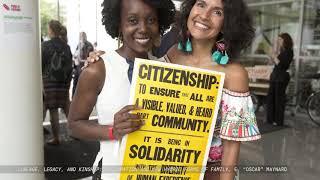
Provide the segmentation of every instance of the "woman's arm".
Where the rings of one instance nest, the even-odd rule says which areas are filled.
[[[249,87],[248,85],[249,83],[248,74],[244,67],[239,64],[233,63],[235,64],[231,64],[227,65],[225,73],[226,73],[224,88],[234,92],[244,93],[249,91]],[[233,180],[235,175],[234,171],[234,167],[237,165],[239,156],[240,149],[240,145],[241,143],[237,141],[233,141],[222,139],[223,149],[223,153],[221,165],[223,167],[228,168],[229,171],[220,173],[220,180]]]
[[[231,63],[233,64],[228,64],[225,69],[225,79],[224,88],[225,88],[231,91],[241,93],[245,93],[249,91],[249,82],[248,73],[242,65],[238,63]]]
[[[97,98],[104,84],[105,72],[104,64],[102,61],[90,67],[85,69],[81,74],[78,82],[76,91],[71,103],[68,118],[68,125],[72,136],[82,139],[97,140],[108,139],[108,126],[103,126],[93,121],[88,121],[91,111],[92,113],[93,108],[96,104]]]
[[[272,49],[274,48],[271,48],[268,54],[268,55],[270,58],[271,63],[276,64],[274,65],[278,65],[280,61],[278,58],[278,53],[277,53]]]
[[[96,122],[88,120],[91,112],[96,103],[98,95],[101,91],[104,84],[105,76],[105,67],[103,61],[99,61],[95,63],[84,69],[80,76],[75,94],[72,101],[68,117],[68,124],[71,131],[72,136],[82,139],[93,140],[109,140],[109,125],[100,125]],[[116,139],[120,139],[124,135],[134,131],[141,127],[142,123],[139,118],[136,114],[131,114],[130,111],[137,109],[135,106],[126,106],[115,114],[114,117],[113,134]]]
[[[280,60],[279,60],[277,55],[275,54],[274,53],[271,57],[271,59],[275,65],[278,65],[280,62]]]

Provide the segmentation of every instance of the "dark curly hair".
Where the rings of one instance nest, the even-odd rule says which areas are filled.
[[[245,3],[241,0],[222,0],[224,11],[224,22],[222,32],[218,36],[217,40],[221,40],[223,38],[224,42],[226,46],[226,50],[230,58],[234,58],[240,55],[240,51],[250,46],[254,37],[255,31],[253,27],[253,23],[252,18]],[[188,31],[187,26],[187,21],[191,10],[193,6],[196,2],[196,0],[185,0],[181,5],[180,11],[181,15],[179,19],[179,25],[181,29],[180,41],[184,47],[188,37],[187,32]]]
[[[119,28],[121,21],[121,8],[122,0],[104,0],[102,4],[103,9],[102,12],[102,24],[104,25],[107,32],[112,38],[118,38],[119,34]],[[162,36],[166,29],[168,29],[173,22],[175,13],[176,12],[175,7],[172,1],[170,0],[143,0],[144,2],[157,10],[158,19],[159,23],[159,31]]]

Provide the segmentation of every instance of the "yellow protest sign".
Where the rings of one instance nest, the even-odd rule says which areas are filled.
[[[219,106],[224,80],[224,73],[218,72],[154,61],[140,59],[136,59],[134,68],[130,98],[130,104],[138,104],[142,109],[138,113],[145,121],[145,125],[139,130],[126,136],[123,140],[121,148],[122,156],[122,168],[120,176],[120,180],[140,180],[144,179],[167,180],[197,180],[203,178],[203,168],[206,164]]]

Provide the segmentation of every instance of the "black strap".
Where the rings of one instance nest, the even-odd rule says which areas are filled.
[[[132,77],[134,64],[134,60],[130,60],[126,58],[126,62],[128,63],[129,67],[127,72],[128,78],[131,84],[132,80]]]

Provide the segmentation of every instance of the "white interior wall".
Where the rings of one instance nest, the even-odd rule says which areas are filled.
[[[0,117],[2,123],[0,127],[0,180],[43,180],[45,175],[41,171],[33,173],[29,170],[19,172],[21,169],[31,167],[37,167],[41,170],[40,166],[44,164],[43,149],[42,110],[41,72],[39,28],[39,8],[38,0],[27,1],[27,0],[3,0],[1,3],[0,16],[0,52],[1,56],[0,61],[4,68],[0,72],[0,81],[2,84],[0,90],[0,97],[1,101],[0,108]],[[15,11],[12,6],[20,6]]]

